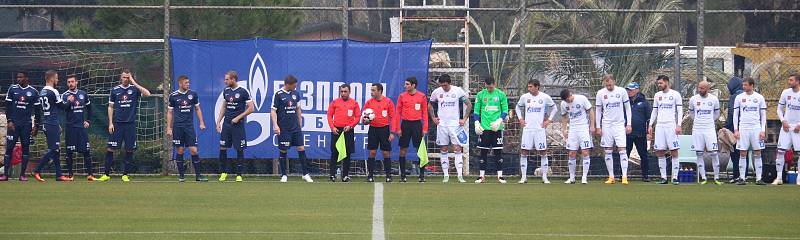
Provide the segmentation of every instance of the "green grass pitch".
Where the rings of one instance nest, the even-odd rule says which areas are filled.
[[[630,186],[604,185],[598,178],[587,185],[575,185],[530,183],[525,185],[510,184],[442,184],[438,178],[430,178],[428,183],[383,183],[383,219],[386,239],[710,239],[800,239],[798,224],[800,220],[800,187],[795,185],[773,186],[696,185],[664,186],[633,181]],[[374,184],[363,183],[364,178],[357,178],[351,183],[328,183],[318,176],[313,184],[304,183],[297,177],[291,177],[289,183],[279,184],[276,178],[247,178],[247,182],[177,183],[174,178],[134,177],[134,182],[123,185],[116,176],[113,183],[88,183],[81,180],[69,183],[49,181],[45,183],[12,181],[0,184],[0,191],[3,201],[0,222],[0,239],[335,239],[372,239]]]

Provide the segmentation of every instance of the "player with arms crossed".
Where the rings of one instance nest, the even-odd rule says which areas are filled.
[[[65,110],[65,141],[67,150],[66,155],[67,169],[70,180],[73,180],[73,160],[74,152],[82,153],[83,157],[85,170],[87,175],[87,181],[94,181],[93,172],[93,164],[88,136],[88,128],[90,125],[90,119],[92,114],[91,102],[88,94],[84,91],[77,88],[78,81],[76,74],[67,75],[67,84],[68,90],[63,93],[61,98],[66,105]]]
[[[41,105],[43,117],[43,128],[45,135],[48,150],[46,154],[42,157],[34,171],[34,178],[40,182],[45,182],[40,173],[43,167],[47,165],[52,160],[56,176],[56,181],[71,181],[68,177],[62,175],[60,157],[60,137],[61,133],[60,122],[58,114],[63,109],[63,105],[60,94],[56,88],[58,81],[58,73],[52,69],[45,72],[45,85],[40,92],[39,99]]]
[[[179,182],[185,182],[184,173],[185,173],[184,156],[184,149],[188,146],[192,163],[195,173],[196,181],[201,182],[207,182],[209,179],[201,175],[201,171],[200,160],[197,151],[197,138],[194,129],[194,118],[195,112],[199,122],[199,128],[203,131],[206,127],[204,122],[197,92],[189,89],[190,81],[187,76],[183,75],[178,77],[178,89],[170,94],[167,115],[167,134],[172,136],[173,143],[176,149],[176,164],[179,171]]]
[[[489,151],[492,150],[496,165],[498,181],[503,184],[507,182],[503,174],[502,163],[503,135],[504,123],[508,115],[508,101],[504,92],[496,88],[495,80],[491,77],[487,77],[484,81],[486,87],[477,94],[474,106],[473,115],[476,135],[479,135],[478,146],[480,150],[480,165],[479,176],[475,183],[485,183],[485,169],[487,168]]]
[[[654,139],[654,145],[658,158],[661,177],[659,184],[667,184],[666,165],[666,151],[670,151],[672,172],[672,184],[679,184],[677,176],[679,168],[679,161],[678,152],[680,147],[677,135],[681,133],[681,123],[683,118],[682,103],[682,97],[677,91],[670,89],[669,80],[667,76],[661,75],[657,77],[657,84],[660,91],[654,94],[653,112],[652,110],[648,129],[648,134],[650,139]],[[655,129],[652,128],[655,124]]]
[[[596,117],[595,121],[596,131],[596,135],[601,136],[601,145],[604,149],[605,155],[605,161],[609,177],[605,183],[610,185],[615,183],[613,160],[612,155],[614,146],[616,146],[620,156],[620,163],[622,170],[622,184],[628,184],[627,174],[628,164],[628,158],[626,152],[626,133],[632,132],[631,111],[629,97],[625,89],[616,86],[613,74],[608,74],[603,77],[605,87],[597,92],[596,97]]]
[[[719,180],[719,167],[718,140],[716,132],[716,120],[720,115],[720,104],[717,97],[708,93],[710,87],[710,83],[706,81],[701,81],[697,87],[697,94],[691,97],[689,101],[689,113],[693,120],[692,132],[693,138],[693,147],[697,155],[697,161],[696,163],[698,171],[702,180],[701,184],[707,184],[704,156],[710,154],[712,158],[713,169],[714,173],[714,183],[718,185],[722,184]]]
[[[392,120],[395,116],[395,106],[390,98],[383,96],[384,86],[379,83],[370,86],[371,94],[371,98],[365,103],[362,115],[362,124],[369,124],[367,144],[368,154],[368,171],[367,182],[374,182],[374,174],[376,170],[376,157],[378,148],[382,150],[384,170],[386,178],[385,182],[392,182],[391,171],[391,143],[395,137],[391,132],[391,127]]]
[[[281,177],[280,182],[288,182],[286,161],[289,148],[295,146],[301,162],[302,172],[302,179],[308,182],[313,182],[309,172],[309,165],[306,156],[303,139],[302,128],[302,111],[298,104],[301,99],[300,94],[296,89],[299,81],[294,76],[290,75],[285,77],[283,87],[273,95],[272,106],[270,116],[275,135],[277,135],[279,143],[279,165]]]
[[[3,176],[0,176],[0,181],[8,181],[11,167],[12,154],[17,142],[20,141],[22,153],[21,169],[19,181],[28,181],[26,174],[27,165],[29,160],[31,137],[37,135],[38,125],[41,121],[39,96],[39,92],[29,85],[28,73],[24,72],[18,72],[16,76],[17,84],[12,84],[9,89],[6,95],[6,100],[5,113],[7,117],[7,124],[6,149],[4,159],[4,171]],[[31,116],[34,116],[34,120],[31,124]]]
[[[247,141],[245,129],[246,117],[254,111],[254,104],[249,92],[247,89],[238,86],[238,72],[230,70],[225,75],[224,82],[227,86],[222,93],[224,101],[218,107],[220,113],[215,121],[217,133],[220,133],[220,150],[219,155],[221,172],[218,181],[223,182],[227,180],[227,174],[231,169],[227,156],[227,149],[233,147],[236,151],[236,175],[235,182],[243,182],[242,174],[244,166],[244,150],[247,145]]]
[[[468,120],[471,109],[471,103],[466,92],[462,88],[451,85],[451,76],[444,74],[438,77],[438,82],[440,86],[433,91],[430,97],[429,111],[433,121],[437,126],[436,143],[440,148],[440,155],[442,170],[444,174],[443,182],[449,182],[449,163],[448,148],[452,143],[455,160],[455,166],[457,173],[458,181],[461,183],[467,182],[463,179],[463,155],[462,150],[468,143],[468,135],[464,127]]]
[[[113,88],[109,95],[108,115],[109,123],[109,138],[107,150],[105,157],[105,174],[96,180],[101,181],[106,181],[110,180],[111,167],[113,164],[113,157],[114,151],[120,147],[124,142],[125,150],[122,181],[129,182],[128,172],[128,168],[133,160],[133,154],[137,147],[136,140],[137,136],[137,126],[136,121],[140,97],[146,97],[151,95],[148,89],[138,85],[129,69],[123,69],[120,77],[121,84]]]
[[[575,175],[577,160],[577,151],[580,150],[582,157],[582,173],[581,184],[588,184],[587,177],[590,166],[590,152],[593,145],[591,133],[595,131],[594,112],[591,110],[592,106],[588,99],[584,95],[574,94],[568,89],[563,89],[560,94],[562,100],[560,104],[562,116],[562,132],[566,134],[566,147],[568,151],[569,160],[568,165],[570,178],[564,184],[575,184]]]
[[[541,160],[542,182],[546,184],[550,183],[547,177],[548,166],[547,139],[546,129],[558,110],[555,106],[554,102],[550,96],[544,92],[540,92],[540,82],[535,79],[528,81],[527,88],[528,92],[520,96],[516,109],[519,123],[523,127],[523,131],[520,145],[521,149],[520,154],[520,171],[521,175],[520,184],[527,183],[527,169],[528,155],[530,150],[535,149]]]
[[[772,185],[780,185],[784,183],[782,179],[785,160],[785,153],[791,146],[794,152],[800,152],[800,77],[796,74],[791,74],[788,79],[789,88],[785,89],[781,94],[777,110],[778,116],[782,124],[779,135],[777,155],[776,160],[777,178],[773,181]],[[800,160],[797,165],[800,166]],[[797,184],[800,185],[800,180]]]
[[[737,140],[736,146],[740,153],[739,167],[740,177],[736,184],[739,185],[746,185],[746,178],[745,174],[747,165],[747,156],[750,149],[753,149],[754,163],[756,174],[756,185],[766,185],[761,179],[762,171],[762,163],[761,150],[764,149],[764,143],[766,127],[766,103],[764,97],[760,94],[754,91],[755,85],[755,79],[748,77],[743,80],[742,85],[744,92],[736,96],[734,107],[734,136]]]

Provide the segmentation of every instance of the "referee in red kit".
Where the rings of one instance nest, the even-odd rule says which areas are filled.
[[[401,93],[397,99],[396,112],[399,116],[393,119],[394,132],[399,136],[399,144],[400,150],[399,155],[401,182],[407,182],[405,173],[406,165],[406,154],[410,142],[412,142],[416,148],[419,148],[424,135],[428,133],[428,100],[426,95],[416,90],[418,80],[413,76],[406,79],[404,84],[405,92]],[[425,182],[424,173],[424,168],[420,166],[419,173],[419,182]]]
[[[350,86],[346,84],[339,86],[340,97],[334,100],[330,105],[327,114],[328,123],[331,130],[331,158],[329,162],[329,177],[331,182],[335,182],[335,177],[339,153],[335,145],[341,134],[344,134],[346,149],[346,156],[343,160],[342,169],[342,182],[350,182],[349,171],[351,160],[351,155],[354,151],[354,144],[355,137],[353,128],[359,123],[360,113],[359,105],[354,99],[350,97]]]

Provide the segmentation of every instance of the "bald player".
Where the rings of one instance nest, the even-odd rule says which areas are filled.
[[[716,131],[716,121],[720,115],[720,103],[717,97],[708,93],[710,86],[709,81],[701,81],[697,87],[697,94],[691,97],[689,101],[689,114],[693,121],[692,131],[693,141],[693,150],[696,152],[697,158],[696,162],[698,173],[702,179],[701,184],[706,184],[707,180],[704,162],[704,156],[709,155],[712,157],[714,174],[714,182],[717,186],[722,184],[719,180],[719,166],[718,143]]]

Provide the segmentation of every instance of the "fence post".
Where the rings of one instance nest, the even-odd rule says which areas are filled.
[[[164,0],[164,16],[163,37],[164,41],[163,60],[163,68],[162,91],[163,113],[166,114],[168,104],[169,90],[171,89],[170,84],[170,47],[169,43],[170,25],[170,0]],[[162,156],[162,175],[167,175],[171,172],[169,168],[171,159],[171,142],[166,131],[163,133],[164,138]],[[163,128],[166,130],[166,126]]]
[[[704,0],[697,0],[697,40],[696,38],[697,46],[697,52],[696,56],[697,60],[697,77],[696,82],[699,82],[703,80],[704,74],[703,67],[704,69],[704,15],[705,13]]]

